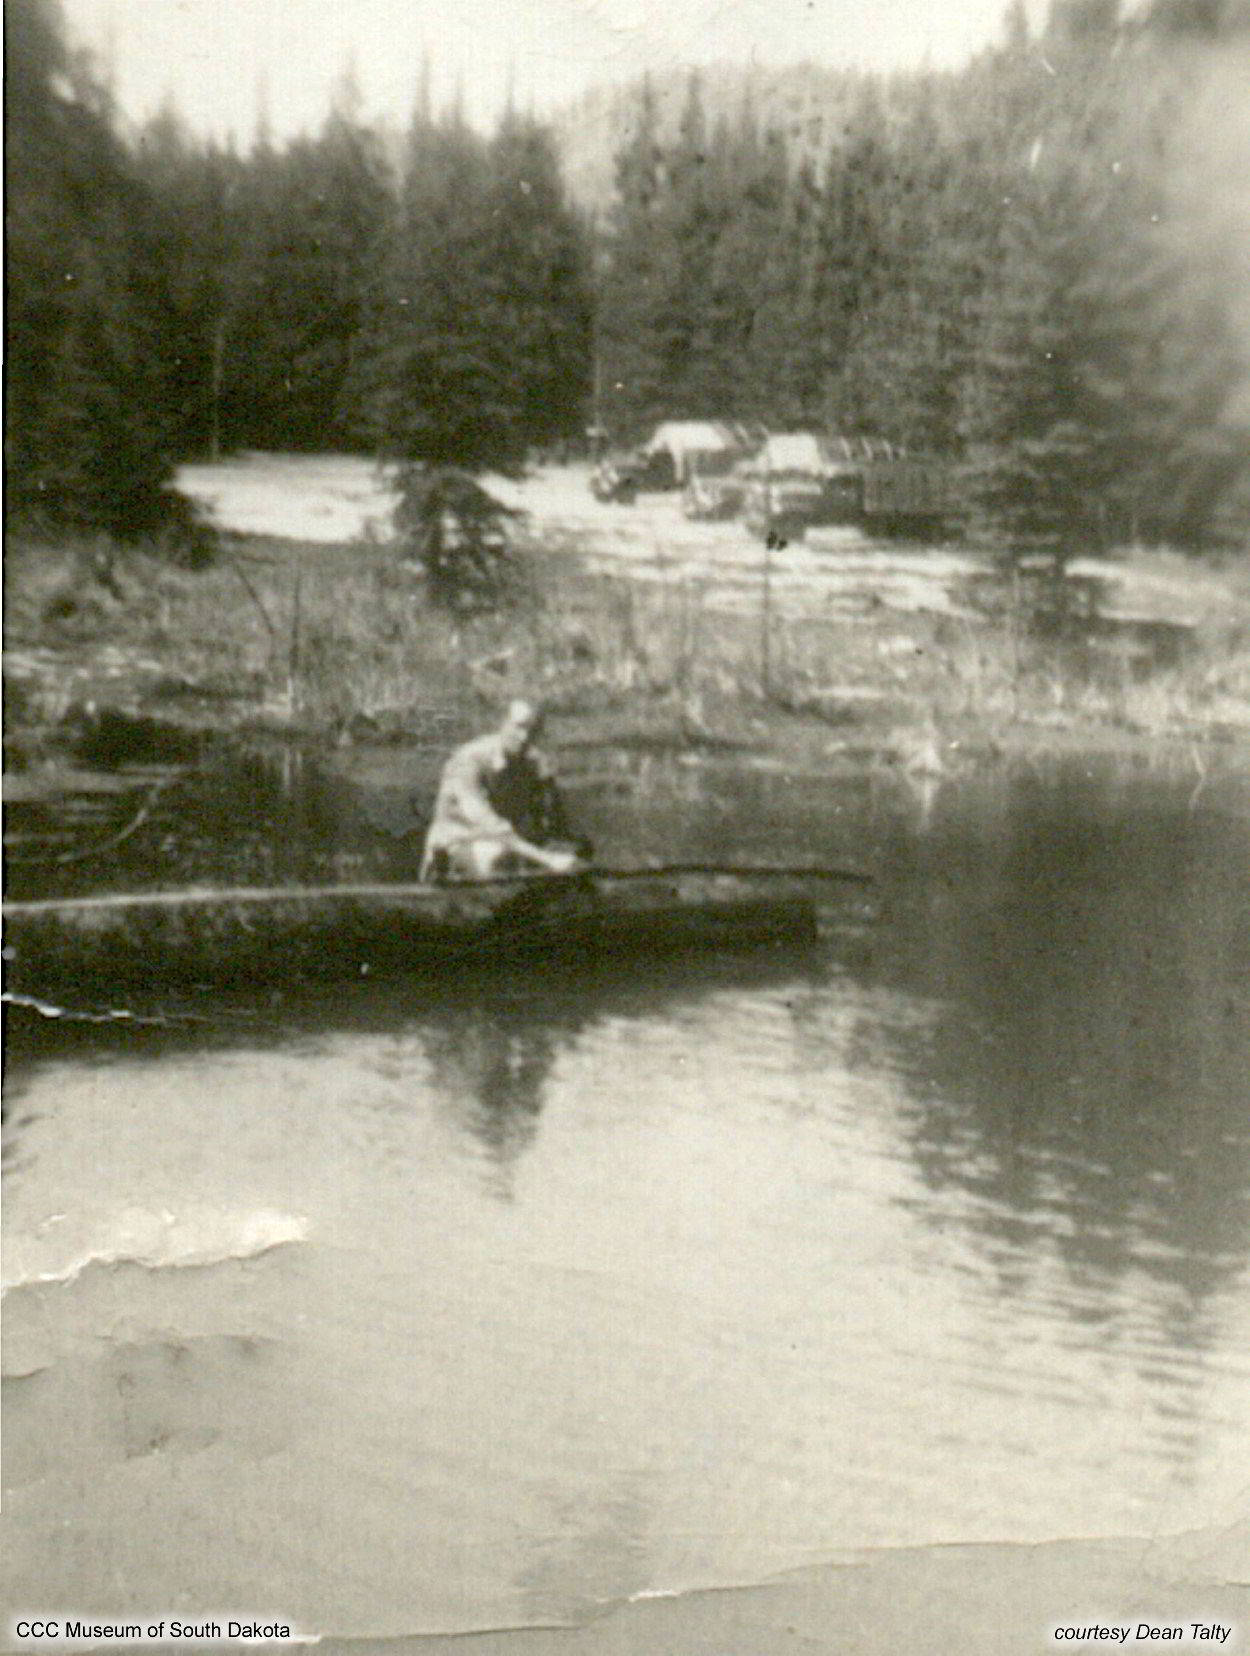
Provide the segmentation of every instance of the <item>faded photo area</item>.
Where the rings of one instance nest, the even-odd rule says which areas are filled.
[[[1244,0],[740,0],[672,6],[633,0],[7,0],[6,69],[4,1393],[0,1649],[320,1643],[351,1656],[1029,1656],[1104,1643],[1250,1649],[1250,11]]]

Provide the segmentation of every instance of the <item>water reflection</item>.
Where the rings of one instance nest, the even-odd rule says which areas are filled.
[[[131,768],[81,778],[81,792],[17,799],[10,809],[9,830],[23,847],[9,862],[8,895],[15,900],[107,890],[133,891],[200,884],[232,885],[313,884],[360,878],[414,878],[420,847],[420,802],[432,795],[439,755],[433,750],[391,750],[367,766],[333,765],[289,742],[264,745],[221,744],[206,749],[196,762],[177,768]]]
[[[490,1170],[488,1187],[499,1199],[511,1199],[515,1166],[536,1135],[552,1066],[592,1015],[589,1008],[580,1011],[548,1004],[536,1009],[531,1000],[505,988],[484,993],[449,1009],[439,1021],[422,1024],[420,1035],[431,1066],[440,1106],[484,1151]]]
[[[900,1017],[888,1006],[864,1022],[864,1048],[892,1047],[907,1091],[900,1127],[928,1194],[908,1204],[938,1234],[956,1227],[971,1240],[999,1295],[1069,1325],[1069,1344],[1116,1352],[1148,1382],[1157,1429],[1178,1461],[1192,1454],[1203,1354],[1227,1342],[1228,1303],[1245,1271],[1250,1225],[1250,909],[1244,826],[1233,817],[1194,818],[1177,790],[1137,787],[1128,801],[1083,779],[1047,789],[1025,779],[991,797],[957,796],[920,840],[895,845],[895,926],[883,975],[931,997],[929,1017]]]
[[[1195,1288],[1246,1244],[1245,1163],[1250,1082],[1250,891],[1228,835],[1187,822],[1163,801],[1139,801],[1135,813],[1117,817],[1026,794],[1000,821],[997,842],[969,842],[966,821],[950,825],[943,841],[919,860],[907,928],[925,980],[941,993],[944,1013],[925,1031],[899,1030],[918,1088],[912,1141],[926,1177],[936,1188],[951,1180],[1019,1215],[1062,1203],[1073,1211],[1102,1214],[1102,1225],[1075,1227],[1060,1238],[1075,1267],[1124,1268],[1130,1236],[1151,1245],[1135,1251],[1146,1269],[1176,1277],[1181,1259],[1198,1259]]]
[[[620,1595],[780,1570],[837,1547],[1179,1529],[1243,1490],[1250,1063],[1250,913],[1245,823],[1168,787],[1067,776],[945,780],[924,822],[898,790],[709,771],[700,784],[734,832],[634,809],[625,826],[636,842],[877,864],[886,889],[872,940],[850,952],[828,930],[815,952],[724,955],[290,989],[271,996],[144,1008],[164,1024],[47,1025],[13,1056],[27,1114],[8,1221],[36,1266],[96,1245],[136,1196],[186,1229],[189,1184],[205,1216],[298,1218],[303,1241],[240,1261],[240,1271],[146,1271],[49,1293],[36,1332],[77,1339],[93,1364],[114,1327],[199,1325],[234,1339],[243,1320],[274,1342],[273,1414],[302,1422],[303,1447],[269,1446],[263,1489],[247,1456],[250,1369],[206,1347],[205,1388],[233,1399],[204,1470],[218,1478],[212,1511],[263,1509],[257,1531],[230,1556],[236,1573],[264,1564],[298,1607],[335,1571],[388,1626],[545,1617]],[[99,1487],[134,1512],[136,1579],[173,1581],[151,1569],[184,1490],[153,1456],[140,1501],[123,1456]],[[172,1424],[197,1456],[206,1419],[165,1406],[166,1363],[145,1359],[141,1441]],[[66,1487],[51,1480],[29,1497],[61,1512]],[[54,1439],[61,1404],[51,1390],[40,1426]],[[83,1529],[111,1533],[102,1497]]]

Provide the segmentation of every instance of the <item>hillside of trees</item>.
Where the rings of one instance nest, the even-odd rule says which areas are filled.
[[[262,130],[246,152],[192,135],[171,109],[138,131],[125,129],[90,66],[69,52],[55,0],[11,0],[6,9],[8,163],[7,508],[11,519],[134,537],[160,526],[176,461],[246,449],[357,451],[474,470],[517,467],[528,451],[600,426],[628,441],[661,417],[706,417],[874,434],[947,455],[962,477],[968,533],[1013,552],[1094,550],[1140,539],[1194,548],[1245,535],[1250,506],[1250,35],[1249,0],[1160,0],[1124,23],[1113,0],[1055,0],[1045,35],[1033,40],[1017,0],[998,44],[963,70],[880,77],[832,70],[688,75],[601,96],[562,124],[564,156],[547,126],[511,111],[485,136],[452,111],[435,114],[419,84],[403,139],[367,123],[347,76],[318,132],[278,144]]]
[[[1121,29],[1109,6],[1060,7],[1043,41],[1030,40],[1022,9],[1010,13],[1002,45],[959,73],[843,77],[832,102],[841,119],[823,155],[812,154],[810,120],[786,116],[804,104],[790,85],[774,125],[748,91],[728,114],[721,81],[710,99],[699,76],[689,76],[679,116],[646,84],[637,92],[607,217],[597,310],[600,419],[612,430],[639,433],[672,413],[877,435],[950,456],[961,470],[970,530],[1015,548],[1102,548],[1138,539],[1195,546],[1228,523],[1250,456],[1248,328],[1237,307],[1250,275],[1250,122],[1215,167],[1210,135],[1236,86],[1250,94],[1250,54],[1234,29],[1223,52],[1191,18]]]

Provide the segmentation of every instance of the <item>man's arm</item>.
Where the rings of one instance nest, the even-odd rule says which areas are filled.
[[[438,815],[452,825],[471,834],[501,835],[512,832],[512,825],[493,808],[486,788],[485,765],[480,756],[468,753],[454,755],[449,763],[440,788],[437,806]]]

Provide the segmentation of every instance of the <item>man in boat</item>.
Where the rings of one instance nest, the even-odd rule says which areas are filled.
[[[542,728],[542,711],[530,701],[513,700],[499,729],[463,744],[452,753],[443,770],[421,864],[420,879],[487,878],[495,874],[532,869],[564,874],[577,868],[590,856],[590,846],[571,842],[568,822],[550,761],[535,745]]]

